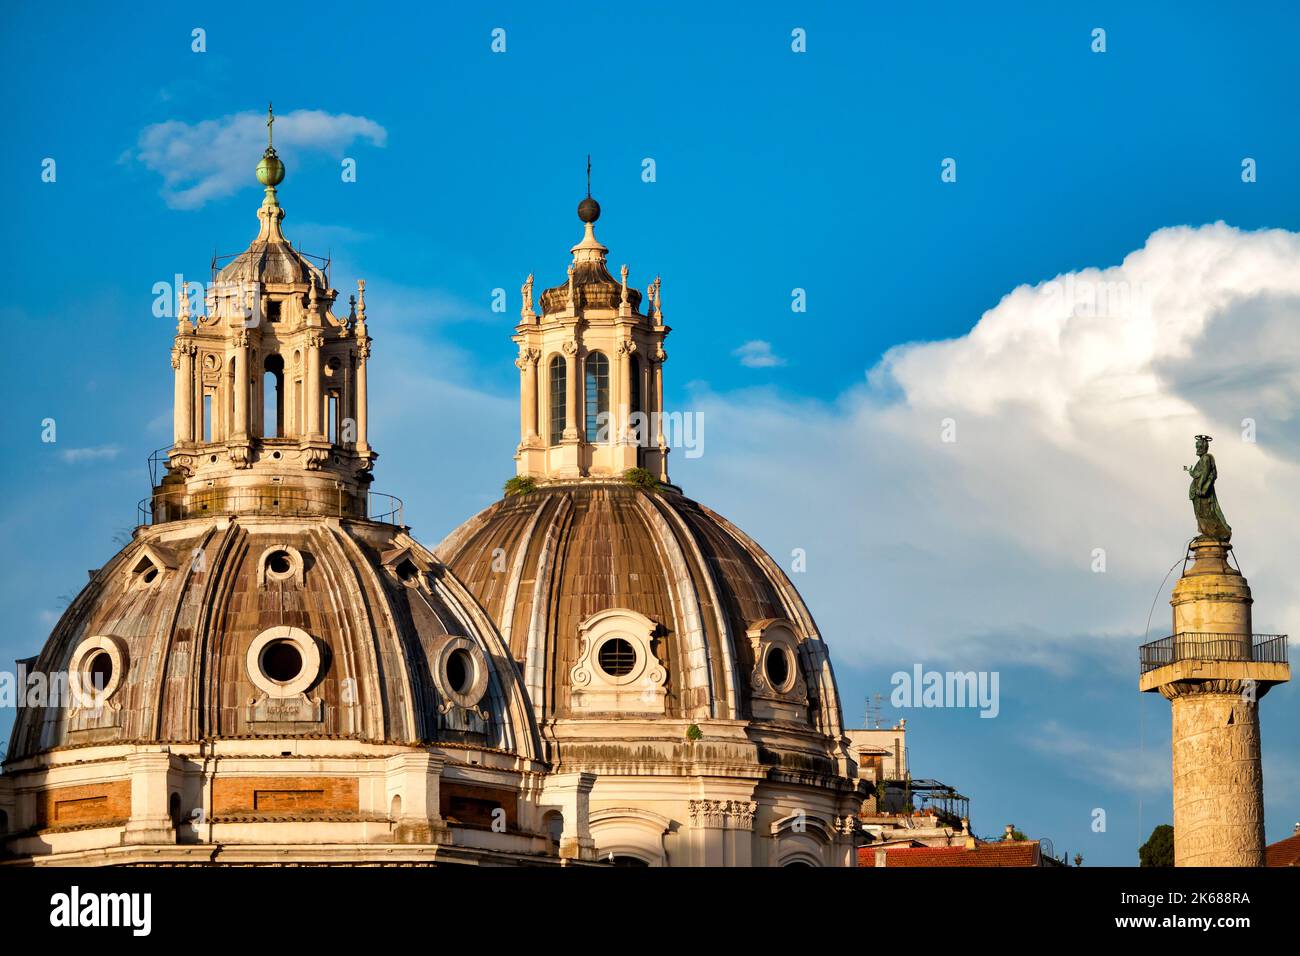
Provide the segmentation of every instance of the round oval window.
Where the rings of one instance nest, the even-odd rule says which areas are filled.
[[[621,638],[611,638],[602,644],[598,652],[598,662],[603,671],[611,677],[624,677],[632,671],[636,663],[636,652],[629,642]]]
[[[474,664],[469,654],[464,648],[458,648],[448,656],[445,667],[447,682],[451,690],[458,694],[464,694],[469,690],[473,682]]]
[[[288,574],[292,568],[292,562],[289,554],[283,550],[278,550],[273,552],[268,556],[267,563],[268,568],[273,574],[282,575]]]
[[[790,672],[788,656],[786,649],[779,647],[771,647],[768,652],[765,661],[765,668],[767,677],[773,688],[782,688],[788,680]]]
[[[289,683],[300,674],[303,664],[301,652],[293,642],[286,640],[277,640],[267,645],[261,656],[262,670],[268,678],[282,684]]]
[[[110,654],[102,650],[92,656],[87,665],[87,671],[93,691],[98,692],[108,687],[114,672],[113,661]]]

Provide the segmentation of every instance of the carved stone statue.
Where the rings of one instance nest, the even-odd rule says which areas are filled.
[[[1198,434],[1195,448],[1199,459],[1194,466],[1183,466],[1192,478],[1188,496],[1192,502],[1200,535],[1225,541],[1230,540],[1232,532],[1220,508],[1215,491],[1217,472],[1214,458],[1208,450],[1211,437]]]
[[[521,292],[523,303],[521,313],[526,316],[534,314],[533,301],[533,292],[534,276],[531,272],[527,277],[521,288]]]

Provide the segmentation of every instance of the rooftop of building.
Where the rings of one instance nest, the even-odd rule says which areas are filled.
[[[866,846],[858,849],[858,867],[877,868],[877,853],[883,850],[885,867],[1034,867],[1047,865],[1038,840],[986,842],[978,842],[973,846],[915,846],[902,844],[882,847]]]

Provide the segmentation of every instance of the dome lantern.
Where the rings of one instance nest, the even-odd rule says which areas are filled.
[[[608,249],[595,237],[594,226],[602,211],[590,192],[590,160],[588,156],[588,194],[578,205],[578,216],[585,226],[582,239],[571,248],[572,259],[565,282],[541,292],[540,314],[533,309],[531,275],[523,287],[524,302],[514,340],[519,347],[521,433],[515,456],[518,475],[538,480],[621,476],[632,468],[648,469],[660,482],[668,483],[667,446],[663,432],[662,364],[666,357],[662,344],[669,331],[657,309],[657,279],[648,286],[646,295],[628,285],[626,265],[616,279],[607,267]]]
[[[214,258],[206,314],[180,325],[172,358],[175,372],[174,441],[168,456],[168,472],[143,510],[148,523],[179,520],[201,513],[285,512],[365,518],[375,506],[369,488],[376,454],[369,444],[367,370],[371,344],[365,320],[364,283],[361,322],[334,316],[331,310],[338,293],[329,285],[329,261],[296,250],[281,231],[285,211],[278,201],[275,187],[284,180],[284,168],[272,144],[273,113],[267,108],[268,143],[256,172],[267,193],[258,211],[259,233],[246,250],[224,262]],[[399,520],[395,505],[377,510]]]

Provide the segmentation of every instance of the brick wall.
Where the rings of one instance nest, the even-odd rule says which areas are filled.
[[[218,816],[243,813],[284,813],[322,811],[357,811],[359,807],[358,778],[313,776],[309,777],[276,776],[258,777],[217,777],[213,784],[213,813]]]
[[[97,823],[107,824],[127,820],[131,814],[131,781],[113,782],[54,788],[41,793],[37,803],[38,826],[42,828],[83,825]]]

